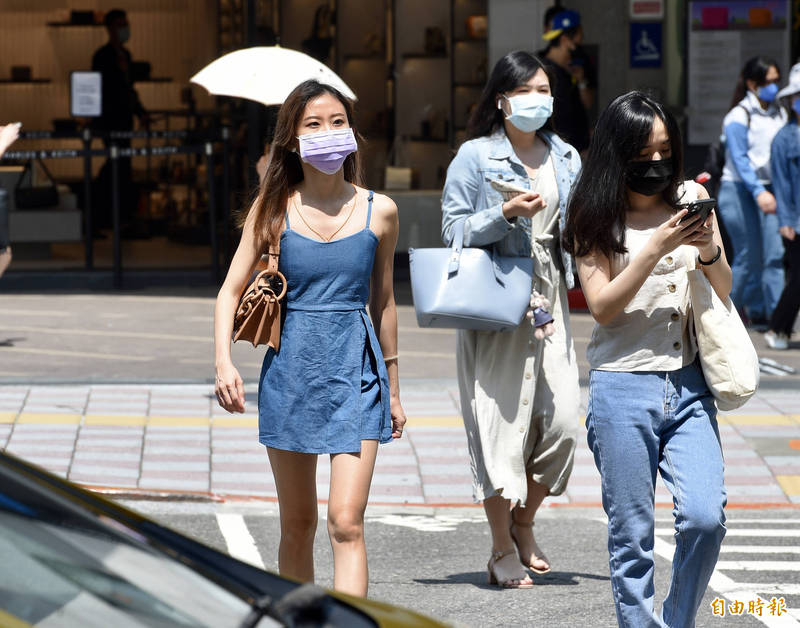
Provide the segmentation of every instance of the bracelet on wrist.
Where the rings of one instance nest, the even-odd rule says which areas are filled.
[[[399,356],[399,354],[395,354],[395,355],[384,357],[384,362],[390,362],[388,361],[398,360]]]
[[[721,247],[718,244],[716,253],[712,259],[708,261],[704,261],[698,254],[697,260],[700,264],[705,266],[712,265],[720,259],[722,251]]]

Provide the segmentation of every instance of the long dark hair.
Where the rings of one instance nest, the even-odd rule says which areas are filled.
[[[760,86],[765,84],[766,80],[766,76],[770,67],[775,67],[780,75],[780,68],[777,62],[773,58],[760,56],[756,56],[748,60],[743,67],[736,85],[731,101],[730,108],[735,107],[745,96],[747,92],[747,81],[751,80]]]
[[[258,244],[263,248],[278,241],[282,228],[290,190],[304,179],[301,162],[297,149],[296,131],[308,103],[325,93],[331,94],[342,103],[349,124],[360,146],[363,140],[355,127],[353,106],[351,101],[335,88],[312,79],[299,84],[289,95],[279,110],[272,145],[272,153],[268,168],[256,199],[242,220],[252,211],[255,215],[254,228]],[[343,165],[344,180],[361,186],[361,169],[360,152],[356,151],[347,156]]]
[[[663,121],[670,141],[673,175],[668,187],[662,192],[662,197],[670,205],[676,208],[678,199],[677,191],[683,180],[683,151],[680,131],[674,117],[658,103],[640,91],[633,91],[616,98],[600,115],[582,168],[569,202],[566,227],[562,237],[564,249],[581,258],[595,249],[607,256],[625,253],[625,219],[629,204],[624,172],[626,165],[637,157],[648,142],[656,116]]]
[[[548,78],[552,94],[555,90],[555,76],[551,69],[533,54],[523,51],[514,51],[507,54],[498,61],[494,67],[478,103],[471,116],[467,125],[466,136],[468,140],[480,137],[492,135],[498,128],[503,128],[505,115],[497,106],[497,97],[527,83],[538,70],[542,69]],[[543,125],[542,130],[553,130],[552,117]]]

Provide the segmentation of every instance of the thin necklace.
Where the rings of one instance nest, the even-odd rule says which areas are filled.
[[[295,208],[303,223],[315,234],[322,240],[329,243],[342,229],[348,222],[354,211],[357,197],[357,193],[354,185],[354,193],[353,198],[340,209],[339,214],[346,207],[348,203],[351,204],[351,209],[347,216],[340,226],[328,237],[324,236],[312,227],[305,219],[300,209],[297,199],[300,195],[298,192],[294,199]]]

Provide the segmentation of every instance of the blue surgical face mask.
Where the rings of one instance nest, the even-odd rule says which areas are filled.
[[[800,116],[800,98],[795,98],[792,103],[792,110]]]
[[[757,91],[757,96],[763,101],[769,103],[773,102],[779,90],[779,86],[775,83],[771,83],[764,86],[759,87]]]
[[[509,97],[503,96],[509,103],[512,112],[505,118],[519,130],[528,133],[533,132],[542,127],[552,114],[553,108],[553,97],[547,94],[535,93],[530,93]],[[502,110],[502,104],[498,102],[498,108]]]

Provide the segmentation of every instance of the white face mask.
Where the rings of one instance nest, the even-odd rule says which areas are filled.
[[[552,114],[553,108],[553,96],[536,92],[509,97],[503,96],[508,101],[512,112],[505,118],[521,131],[529,133],[537,130],[542,127]],[[498,109],[502,109],[502,105],[498,101]]]

